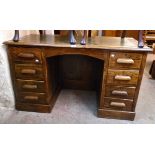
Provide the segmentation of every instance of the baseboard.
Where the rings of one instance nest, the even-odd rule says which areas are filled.
[[[118,111],[106,109],[98,109],[98,117],[102,117],[114,119],[118,119],[129,120],[133,121],[135,117],[135,112],[123,111]]]

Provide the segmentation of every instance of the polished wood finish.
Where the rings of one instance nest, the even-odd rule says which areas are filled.
[[[114,68],[124,69],[128,68],[127,69],[131,68],[132,69],[139,69],[141,65],[142,60],[142,56],[144,55],[137,53],[123,53],[111,52],[110,55],[109,63],[109,67],[111,68],[115,67]]]
[[[22,92],[30,92],[28,91],[35,92],[45,92],[45,81],[41,81],[29,80],[25,80],[17,79],[15,83],[16,83],[16,85],[17,91]]]
[[[15,66],[15,70],[16,78],[29,79],[33,79],[31,78],[35,79],[42,80],[44,79],[44,76],[42,67],[29,64],[25,64],[27,65],[23,64],[22,65],[20,64],[16,64]]]
[[[109,98],[105,97],[103,108],[104,107],[108,109],[114,110],[118,110],[119,112],[119,110],[124,111],[131,111],[132,109],[133,100],[123,99],[113,98]]]
[[[126,84],[124,85],[129,84],[137,84],[138,80],[139,72],[138,70],[120,70],[108,69],[108,71],[107,84],[118,84],[116,85],[121,84]]]
[[[78,44],[73,46],[68,43],[68,38],[57,36],[53,36],[47,35],[41,38],[39,35],[28,35],[17,42],[9,41],[3,43],[7,46],[8,54],[14,91],[15,92],[16,110],[22,110],[40,112],[50,112],[61,89],[64,88],[78,89],[89,90],[93,90],[97,92],[98,110],[98,116],[112,118],[133,120],[135,115],[135,109],[143,73],[146,59],[146,54],[153,50],[145,46],[142,48],[137,47],[137,41],[131,38],[124,38],[123,43],[120,37],[97,37],[87,38],[87,43],[85,46]],[[77,40],[81,40],[78,37]]]
[[[35,64],[42,64],[42,58],[41,49],[37,48],[30,48],[32,47],[28,48],[30,47],[25,48],[24,46],[24,48],[12,47],[11,49],[11,53],[10,53],[12,58],[14,62],[22,64],[26,63]]]
[[[33,94],[30,92],[20,92],[22,93],[18,93],[17,96],[17,102],[28,103],[26,104],[31,103],[33,103],[36,104],[34,103],[39,104],[48,104],[47,101],[45,93],[33,93]]]

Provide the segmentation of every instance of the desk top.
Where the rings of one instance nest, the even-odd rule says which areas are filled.
[[[36,35],[32,34],[34,35],[30,35],[20,38],[21,39],[17,42],[12,41],[12,40],[4,42],[4,44],[8,45],[21,46],[33,46],[52,47],[62,47],[81,48],[87,48],[102,49],[121,50],[137,51],[146,52],[152,52],[152,49],[146,46],[145,46],[142,48],[138,48],[138,41],[132,38],[126,38],[122,39],[119,37],[98,37],[100,36],[95,37],[87,38],[87,42],[86,45],[80,45],[80,39],[82,38],[77,38],[77,44],[75,45],[70,45],[68,37],[60,36],[56,36],[48,35],[44,36]]]

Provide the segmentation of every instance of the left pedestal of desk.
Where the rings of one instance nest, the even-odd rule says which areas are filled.
[[[42,48],[38,47],[33,47],[13,46],[8,46],[7,50],[10,66],[11,75],[12,79],[13,87],[15,95],[15,106],[17,110],[29,111],[38,112],[50,112],[54,104],[54,101],[55,97],[52,92],[51,87],[49,83],[48,73],[48,69],[45,57],[44,58]]]

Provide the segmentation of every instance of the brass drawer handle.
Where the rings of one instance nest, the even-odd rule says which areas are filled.
[[[118,58],[117,61],[117,63],[122,64],[134,64],[134,60],[133,59],[123,58]]]
[[[112,95],[117,95],[128,96],[128,95],[127,91],[125,91],[113,90],[112,93]]]
[[[18,57],[25,58],[32,58],[32,59],[36,56],[32,53],[20,53],[19,52]]]
[[[22,69],[21,72],[23,74],[36,74],[36,70],[32,69]]]
[[[116,102],[112,102],[111,101],[110,106],[120,107],[124,108],[126,106],[125,103]]]
[[[38,96],[25,96],[24,99],[27,100],[38,100],[39,99]]]
[[[22,86],[22,88],[29,89],[37,89],[37,85],[30,85],[26,84]]]
[[[127,81],[131,80],[131,77],[129,76],[120,75],[116,75],[115,78],[115,80],[120,80]]]

